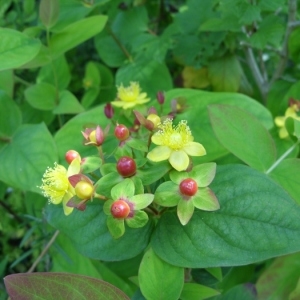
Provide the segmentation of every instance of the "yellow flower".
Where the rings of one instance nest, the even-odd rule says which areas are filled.
[[[285,126],[285,122],[288,117],[292,117],[293,119],[300,120],[300,118],[297,114],[298,109],[299,110],[297,105],[293,105],[289,107],[288,107],[286,111],[284,116],[279,116],[275,118],[275,124],[280,128],[279,131],[279,136],[282,140],[283,139],[289,136],[288,132]]]
[[[45,172],[42,179],[42,184],[40,187],[44,196],[49,199],[49,202],[55,204],[55,205],[59,204],[63,201],[63,207],[65,215],[69,215],[73,211],[73,207],[66,206],[67,202],[75,195],[75,191],[67,178],[71,176],[80,172],[80,159],[77,158],[72,161],[67,170],[64,166],[55,163],[53,168],[48,167]]]
[[[141,93],[140,85],[136,82],[131,82],[129,87],[125,87],[122,85],[118,87],[118,89],[117,100],[111,102],[112,105],[117,107],[121,107],[125,109],[131,108],[137,105],[144,104],[151,100],[148,98],[146,93]]]
[[[159,130],[152,137],[152,142],[158,146],[148,153],[147,158],[152,161],[157,162],[168,159],[173,168],[179,171],[186,170],[189,164],[189,156],[202,156],[206,154],[205,148],[199,143],[193,141],[194,139],[191,133],[189,126],[187,125],[187,121],[181,120],[177,126],[174,126],[171,119],[166,119],[162,124],[158,125]]]

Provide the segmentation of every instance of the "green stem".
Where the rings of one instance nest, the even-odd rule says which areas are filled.
[[[31,86],[31,83],[28,82],[21,78],[16,75],[14,75],[14,77],[15,81],[25,85],[25,86],[29,86],[27,87]]]
[[[298,139],[298,141],[287,150],[282,156],[277,159],[274,163],[266,172],[266,174],[268,174],[272,172],[288,155],[300,144],[300,139]]]

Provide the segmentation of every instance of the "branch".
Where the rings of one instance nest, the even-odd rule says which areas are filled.
[[[288,43],[290,35],[294,28],[298,26],[300,26],[300,22],[295,22],[296,18],[297,10],[297,0],[290,0],[289,2],[288,15],[288,24],[285,32],[283,44],[281,52],[281,58],[275,71],[270,84],[274,83],[276,80],[280,78],[284,71],[288,60]]]
[[[54,242],[57,237],[59,233],[59,230],[56,230],[54,234],[41,253],[27,272],[28,273],[32,273],[45,254],[46,254],[49,249]]]
[[[264,101],[265,101],[268,90],[268,85],[261,73],[261,72],[254,57],[253,51],[251,47],[246,46],[245,53],[246,51],[246,59],[249,67],[251,71],[255,81],[258,87]]]

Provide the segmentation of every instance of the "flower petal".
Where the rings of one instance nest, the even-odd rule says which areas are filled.
[[[180,221],[182,225],[186,225],[188,223],[192,216],[194,212],[194,206],[193,201],[189,200],[183,200],[183,199],[179,201],[177,209],[177,214]]]
[[[80,160],[81,159],[77,158],[73,160],[69,166],[67,172],[67,176],[69,177],[73,175],[81,173],[80,172]]]
[[[280,116],[276,117],[274,120],[275,124],[279,127],[283,127],[284,126],[286,117]]]
[[[285,127],[281,127],[283,128],[280,128],[279,132],[279,136],[282,140],[283,139],[289,136],[289,134],[286,128]]]
[[[64,214],[67,216],[72,213],[72,212],[74,208],[73,207],[69,207],[68,208],[67,203],[70,199],[71,198],[69,194],[66,194],[64,198],[63,199],[63,206]]]
[[[152,137],[151,140],[153,143],[160,146],[163,145],[163,138],[161,134],[159,134],[155,133]]]
[[[169,161],[173,168],[177,170],[178,171],[182,171],[186,170],[189,164],[189,158],[187,154],[184,151],[180,150],[178,151],[173,151],[170,156]]]
[[[207,187],[203,188],[200,188],[196,194],[193,198],[193,202],[195,207],[202,210],[209,211],[214,211],[219,209],[220,207],[217,197],[211,189]]]
[[[189,142],[183,149],[188,155],[193,156],[201,156],[206,155],[206,151],[202,144],[195,142]]]
[[[151,151],[147,154],[147,158],[152,161],[155,162],[157,162],[169,159],[170,156],[172,151],[171,150],[169,147],[165,146],[160,146],[156,147]]]

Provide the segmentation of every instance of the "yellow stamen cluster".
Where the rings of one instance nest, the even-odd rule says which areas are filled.
[[[55,164],[54,168],[52,168],[48,167],[45,172],[42,179],[42,184],[40,187],[44,196],[48,198],[51,203],[55,204],[59,204],[62,200],[65,195],[68,191],[69,185],[69,183],[67,175],[67,170],[62,166],[55,163]]]
[[[165,146],[167,146],[173,150],[179,150],[183,148],[186,144],[194,140],[190,129],[188,125],[187,126],[187,121],[185,120],[180,121],[178,125],[174,126],[171,119],[167,119],[167,120],[162,123],[163,124],[158,125],[159,131],[156,133],[157,137],[160,137],[162,142],[161,144]]]
[[[131,108],[137,105],[140,105],[150,101],[149,97],[148,99],[146,93],[142,93],[141,90],[139,83],[135,82],[131,82],[129,86],[125,87],[122,85],[118,87],[117,100],[111,102],[112,105],[118,107],[125,109]]]
[[[136,100],[140,94],[140,87],[138,83],[134,82],[132,82],[129,87],[124,87],[122,84],[119,88],[118,86],[118,92],[117,97],[122,101],[128,102],[132,102],[136,101]]]

